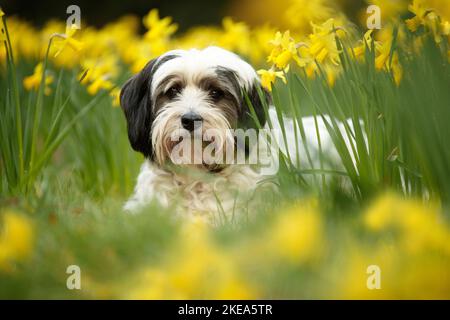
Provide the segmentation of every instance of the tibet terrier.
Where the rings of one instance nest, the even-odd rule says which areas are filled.
[[[153,200],[167,207],[174,206],[180,214],[209,216],[219,212],[230,212],[235,210],[237,198],[242,194],[251,194],[257,187],[262,175],[255,166],[248,164],[236,164],[236,155],[228,157],[229,162],[223,160],[231,153],[235,153],[238,148],[247,158],[252,146],[248,141],[236,142],[236,137],[231,134],[231,130],[240,129],[246,130],[260,128],[266,123],[266,114],[264,106],[269,104],[270,97],[267,91],[261,87],[260,81],[253,67],[235,54],[217,47],[209,47],[202,50],[195,49],[170,51],[149,62],[142,71],[128,80],[121,90],[120,101],[127,121],[128,135],[132,148],[144,155],[145,161],[141,168],[133,196],[124,204],[127,211],[137,211]],[[184,146],[196,145],[200,148],[177,150],[184,141]],[[203,153],[212,144],[214,151],[207,154]]]

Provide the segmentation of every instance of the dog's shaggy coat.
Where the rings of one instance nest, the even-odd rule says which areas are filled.
[[[217,47],[210,47],[203,50],[179,50],[171,51],[149,62],[142,71],[130,79],[123,87],[121,93],[121,105],[126,116],[129,140],[133,149],[142,153],[146,158],[138,178],[134,194],[126,204],[125,209],[135,211],[154,200],[165,206],[176,205],[180,214],[211,216],[219,210],[229,212],[236,209],[236,196],[253,192],[260,177],[259,172],[248,165],[205,164],[185,166],[187,170],[175,170],[171,162],[170,153],[176,144],[171,139],[174,133],[184,127],[183,117],[193,114],[201,120],[204,129],[217,129],[221,130],[241,128],[245,129],[255,127],[255,122],[251,115],[248,103],[250,101],[260,124],[264,125],[265,119],[262,103],[269,103],[269,95],[262,88],[255,70],[235,54]],[[221,144],[229,143],[231,138],[224,132],[219,140],[214,142]],[[266,102],[260,101],[261,93],[265,95]]]

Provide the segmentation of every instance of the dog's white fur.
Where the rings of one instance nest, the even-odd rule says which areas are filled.
[[[214,76],[214,68],[218,66],[227,68],[233,70],[239,74],[238,80],[243,88],[248,89],[258,77],[252,66],[240,58],[235,54],[221,48],[212,46],[201,50],[196,49],[186,50],[173,50],[168,52],[159,58],[170,55],[176,55],[180,57],[160,66],[153,76],[152,89],[153,93],[161,80],[167,75],[175,73],[181,73],[193,77],[200,75],[205,75],[209,74]]]
[[[220,172],[206,177],[197,172],[192,175],[180,174],[162,169],[146,160],[142,166],[138,178],[134,194],[127,202],[124,208],[131,212],[135,212],[153,200],[157,200],[162,205],[166,207],[175,207],[176,214],[186,217],[201,217],[212,223],[222,220],[221,214],[226,214],[226,219],[230,219],[233,212],[242,212],[245,208],[246,202],[251,196],[251,192],[255,190],[261,177],[257,172],[247,165],[241,165],[229,166]]]

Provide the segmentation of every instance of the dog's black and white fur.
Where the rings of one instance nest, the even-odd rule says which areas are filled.
[[[219,213],[235,213],[241,202],[248,209],[245,196],[243,201],[239,201],[238,196],[251,195],[262,177],[259,171],[250,165],[203,163],[189,166],[188,170],[177,170],[178,166],[171,165],[170,153],[178,143],[173,141],[173,133],[182,128],[193,130],[196,121],[200,121],[203,129],[218,129],[222,134],[215,143],[222,145],[231,142],[234,146],[235,142],[227,133],[227,129],[243,128],[247,129],[255,126],[255,119],[251,117],[248,102],[252,105],[260,126],[266,122],[263,104],[269,103],[270,98],[268,93],[262,89],[258,76],[253,67],[233,53],[217,47],[209,47],[202,50],[177,50],[171,51],[149,62],[141,72],[130,79],[124,86],[121,92],[121,104],[127,120],[129,140],[133,149],[143,154],[146,159],[141,168],[134,194],[125,205],[126,210],[134,212],[154,200],[165,206],[176,206],[176,212],[184,216],[202,216],[211,221]],[[339,157],[324,122],[330,122],[328,117],[317,119],[310,117],[301,118],[306,138],[306,143],[297,140],[294,133],[297,125],[292,119],[283,116],[282,122],[287,139],[276,139],[277,149],[295,159],[298,153],[303,168],[319,163],[319,145],[317,136],[319,132],[321,143],[321,148],[335,163],[339,162]],[[268,114],[274,129],[280,129],[279,119],[274,108],[270,108]],[[339,123],[340,130],[349,148],[351,137],[344,128],[343,123]],[[348,128],[352,131],[352,125],[349,121]],[[261,95],[266,100],[261,102]],[[310,159],[305,157],[309,153]]]
[[[261,125],[265,123],[264,112],[260,98],[261,92],[265,92],[267,101],[270,96],[262,89],[256,71],[246,62],[233,53],[217,47],[209,47],[202,50],[177,50],[171,51],[149,62],[140,73],[128,80],[122,89],[120,99],[127,122],[129,139],[133,149],[143,154],[146,159],[141,168],[134,194],[125,205],[125,210],[136,211],[154,199],[166,207],[176,203],[181,214],[194,215],[208,215],[219,210],[230,211],[235,205],[237,190],[241,193],[254,190],[260,177],[258,173],[248,165],[197,165],[193,173],[179,172],[169,165],[169,154],[174,145],[170,138],[173,132],[182,128],[188,128],[193,120],[201,121],[203,128],[229,129],[253,127],[254,124],[245,95],[249,98]],[[202,171],[207,174],[199,176],[196,171]],[[224,134],[223,140],[230,139]]]

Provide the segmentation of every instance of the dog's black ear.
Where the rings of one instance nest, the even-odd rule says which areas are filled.
[[[255,81],[255,82],[250,88],[247,92],[244,92],[242,113],[242,126],[249,128],[257,128],[257,123],[252,116],[251,106],[252,106],[254,110],[260,125],[264,127],[266,120],[266,116],[264,108],[269,106],[271,102],[271,98],[270,94],[266,89],[262,87],[260,83]]]
[[[146,157],[151,157],[152,153],[151,134],[151,126],[153,121],[151,95],[151,84],[155,66],[157,59],[153,59],[140,72],[128,80],[122,88],[120,95],[120,103],[125,115],[127,121],[128,135],[130,143],[133,149],[142,153]]]
[[[142,153],[145,157],[150,158],[153,156],[151,139],[151,129],[154,117],[152,112],[151,89],[153,75],[162,64],[179,56],[173,54],[169,54],[152,60],[136,75],[129,79],[122,88],[120,95],[120,103],[125,115],[127,121],[128,135],[132,148],[137,151]]]

